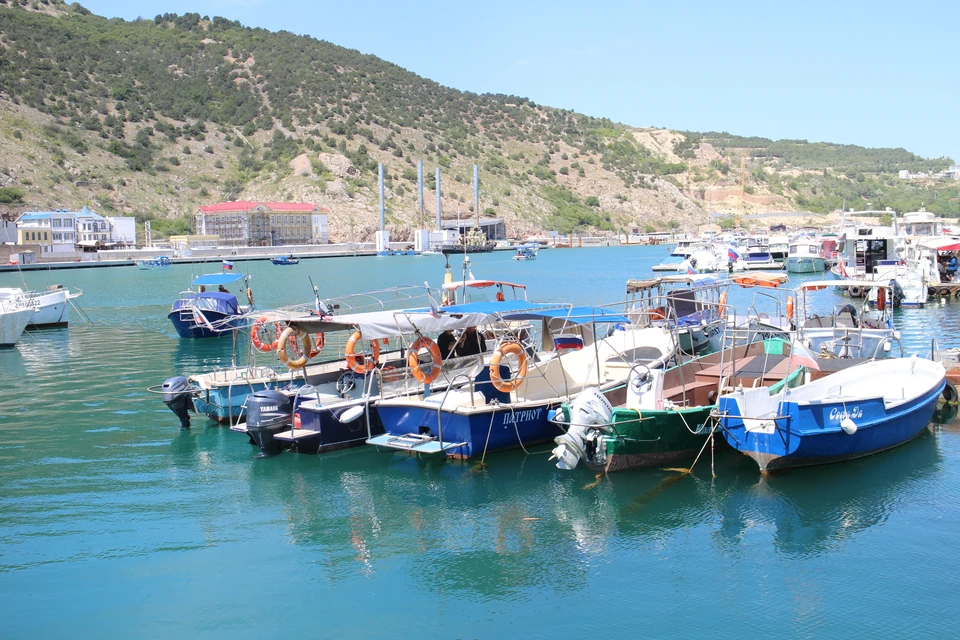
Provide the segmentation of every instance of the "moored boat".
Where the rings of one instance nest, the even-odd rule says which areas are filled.
[[[729,444],[755,460],[763,473],[784,468],[829,463],[865,456],[898,446],[918,435],[929,422],[945,385],[945,372],[943,364],[915,357],[866,362],[796,388],[774,393],[767,387],[738,389],[720,396],[718,409],[721,431]]]
[[[301,258],[290,255],[285,256],[279,256],[271,258],[271,263],[275,265],[290,266],[299,264]]]
[[[34,312],[32,308],[20,308],[4,303],[0,303],[0,348],[8,348],[16,345],[24,331],[30,319]]]
[[[23,309],[30,308],[33,312],[26,326],[38,328],[67,326],[69,322],[71,300],[81,297],[83,292],[76,290],[72,293],[61,285],[52,285],[45,290],[26,291],[19,288],[0,288],[0,300],[10,307]]]
[[[154,258],[146,259],[140,259],[136,260],[136,265],[142,270],[149,270],[163,268],[167,268],[172,266],[172,260],[167,256],[155,256]]]
[[[822,243],[813,238],[806,237],[796,239],[789,244],[789,251],[785,266],[786,271],[792,273],[822,273],[825,269],[826,263],[822,251]]]
[[[243,324],[243,316],[253,308],[253,295],[249,285],[249,276],[244,274],[224,273],[200,275],[192,282],[198,291],[189,290],[182,292],[172,306],[168,316],[180,337],[189,339],[216,338],[230,335]],[[225,285],[241,283],[241,292],[244,288],[249,305],[241,305],[236,295],[228,291]],[[206,291],[207,286],[219,286],[219,291]]]

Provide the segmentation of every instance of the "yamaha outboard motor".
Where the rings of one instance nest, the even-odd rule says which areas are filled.
[[[268,455],[278,453],[290,444],[274,439],[274,435],[290,428],[293,410],[293,399],[279,391],[271,390],[261,390],[247,397],[246,404],[247,419],[246,424],[247,431],[252,441],[260,448],[262,452]]]
[[[162,400],[175,415],[180,419],[181,425],[181,429],[190,429],[190,422],[189,411],[195,411],[192,398],[193,389],[184,376],[178,376],[166,380],[162,385]]]

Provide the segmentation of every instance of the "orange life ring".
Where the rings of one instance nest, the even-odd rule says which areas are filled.
[[[492,355],[489,366],[491,382],[497,390],[508,393],[514,391],[520,387],[526,377],[528,363],[525,351],[519,342],[508,342],[498,345]],[[509,380],[504,380],[500,377],[499,366],[503,358],[512,354],[518,358],[518,370],[516,376]]]
[[[407,363],[414,378],[422,383],[427,384],[434,382],[440,375],[442,364],[442,358],[440,350],[437,344],[431,339],[425,336],[421,336],[411,345],[407,353]],[[427,348],[431,359],[429,369],[424,371],[425,367],[422,367],[419,358],[419,351],[424,348]]]
[[[884,311],[886,307],[886,291],[884,287],[877,287],[876,304],[876,308],[880,311]]]
[[[501,302],[505,301],[505,297],[502,291],[498,291],[496,295],[496,301]]]
[[[720,293],[719,299],[719,303],[721,311],[725,311],[724,310],[726,306],[727,297],[727,293],[725,291]]]
[[[310,336],[305,331],[302,335],[301,354],[297,359],[292,358],[288,351],[291,345],[295,345],[299,336],[297,336],[297,330],[288,326],[283,331],[278,339],[279,345],[277,349],[278,356],[281,362],[289,369],[299,369],[304,367],[309,359],[312,343]]]
[[[650,314],[651,319],[656,320],[661,320],[665,319],[665,315],[666,311],[664,307],[659,307],[652,310]]]
[[[372,357],[367,358],[365,354],[356,352],[356,345],[361,341],[361,331],[355,331],[348,340],[345,349],[346,363],[348,368],[362,375],[376,368],[380,353],[380,348],[378,340],[371,340]]]
[[[320,354],[324,346],[325,342],[325,336],[323,332],[318,332],[315,337],[315,339],[312,344],[309,353],[309,358],[313,358]]]
[[[791,296],[787,296],[786,301],[786,316],[792,319],[794,312],[794,298]]]
[[[276,325],[278,337],[272,342],[264,343],[260,337],[260,332],[265,326],[268,321],[267,317],[259,317],[251,328],[251,340],[252,346],[261,352],[267,353],[277,349],[279,344],[279,334],[281,331],[279,324]]]

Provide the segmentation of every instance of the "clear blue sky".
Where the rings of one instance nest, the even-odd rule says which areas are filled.
[[[926,157],[948,156],[960,161],[960,87],[960,6],[955,2],[727,2],[588,2],[533,2],[493,0],[472,3],[428,0],[418,2],[273,0],[80,0],[97,15],[132,19],[164,13],[218,15],[252,26],[307,35],[380,57],[439,83],[462,90],[520,95],[541,103],[633,125],[698,131],[725,130],[735,134],[903,148]]]

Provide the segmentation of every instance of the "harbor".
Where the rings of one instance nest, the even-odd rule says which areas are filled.
[[[718,594],[762,586],[765,601],[752,622],[791,635],[952,633],[952,616],[932,619],[924,607],[900,607],[904,588],[933,604],[946,602],[960,572],[948,539],[960,523],[960,429],[955,406],[942,404],[917,434],[890,451],[843,462],[763,475],[753,460],[718,440],[694,458],[604,473],[583,462],[573,469],[557,469],[553,441],[482,455],[489,414],[476,450],[467,456],[410,455],[363,444],[321,452],[264,452],[228,425],[195,413],[187,430],[149,388],[175,374],[189,376],[246,366],[249,332],[237,339],[181,339],[167,317],[171,304],[199,276],[222,270],[217,261],[142,271],[136,267],[5,273],[0,285],[41,291],[55,285],[83,293],[67,328],[27,330],[16,347],[0,352],[4,475],[2,556],[4,597],[20,613],[3,627],[12,638],[31,633],[170,635],[184,617],[243,635],[271,633],[357,635],[354,616],[328,616],[329,610],[371,600],[390,613],[364,621],[363,637],[413,632],[429,617],[445,630],[425,632],[432,637],[492,635],[506,629],[533,635],[590,632],[596,621],[569,615],[571,601],[619,599],[627,588],[645,603],[610,615],[611,624],[627,625],[640,610],[654,635],[733,635],[743,620]],[[533,260],[516,261],[508,251],[472,255],[468,275],[453,256],[451,296],[507,294],[504,303],[531,317],[554,313],[546,300],[590,309],[626,299],[627,282],[642,295],[673,247],[666,245],[579,249],[572,265],[567,251],[543,251]],[[321,303],[409,283],[415,310],[425,300],[423,282],[442,290],[444,257],[335,257],[276,267],[268,259],[233,264],[232,272],[245,275],[258,309],[272,310],[298,303],[313,307],[315,284]],[[686,303],[732,307],[747,320],[761,290],[791,301],[795,313],[829,315],[835,307],[869,302],[816,286],[824,274],[782,274],[777,288],[726,286],[724,300],[705,294],[690,300],[664,290],[665,313],[651,324],[668,328]],[[942,358],[956,357],[960,339],[945,329],[960,322],[960,304],[953,298],[924,307],[885,309],[900,335],[884,363],[929,357],[934,343]],[[278,622],[261,613],[289,605],[290,594],[315,596],[322,605]],[[785,374],[792,354],[767,335],[756,352]],[[531,403],[502,420],[511,430],[520,429],[538,414]],[[231,593],[257,593],[256,608],[210,596],[228,587]],[[730,363],[705,364],[696,380],[722,377]],[[523,283],[522,289],[455,287],[462,282]],[[676,624],[678,598],[704,613]],[[866,576],[875,585],[850,601],[847,585]],[[392,338],[380,358],[403,367],[399,347]],[[274,353],[260,353],[255,365],[287,370]],[[707,330],[683,343],[690,351],[710,338]],[[399,601],[380,597],[394,590],[423,596]],[[773,305],[761,331],[769,333],[778,325]],[[846,410],[864,430],[868,425],[848,401]],[[326,325],[326,349],[342,343]],[[455,311],[482,303],[456,298]],[[823,360],[822,375],[844,359]],[[302,429],[318,430],[304,412]],[[593,348],[571,352],[589,361]],[[906,553],[909,562],[888,562]],[[762,280],[754,271],[737,275]],[[813,290],[804,302],[803,283]]]

